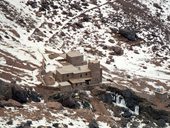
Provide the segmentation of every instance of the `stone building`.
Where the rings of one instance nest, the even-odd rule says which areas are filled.
[[[81,54],[77,51],[71,51],[64,55],[62,56],[66,58],[59,62],[64,66],[57,68],[55,76],[55,80],[59,82],[59,85],[61,85],[64,83],[62,82],[67,82],[68,87],[70,85],[73,87],[71,88],[82,87],[86,85],[97,84],[101,82],[102,82],[102,68],[100,67],[100,63],[98,60],[90,61],[88,63],[84,61],[83,55]]]

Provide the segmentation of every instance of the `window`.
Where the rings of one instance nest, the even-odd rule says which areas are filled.
[[[87,76],[88,74],[89,73],[84,74]]]
[[[82,77],[82,74],[80,74],[80,77]]]
[[[67,74],[67,77],[69,77],[69,74]]]

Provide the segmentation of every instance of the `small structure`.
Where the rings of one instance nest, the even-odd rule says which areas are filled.
[[[86,85],[96,84],[100,84],[98,83],[102,82],[102,69],[100,66],[100,62],[97,60],[89,61],[88,63],[83,59],[83,55],[78,52],[80,51],[71,51],[64,55],[66,59],[62,59],[64,60],[59,62],[63,65],[63,66],[56,69],[56,72],[54,76],[55,76],[55,80],[59,82],[60,87],[65,87],[66,89],[66,86],[70,86],[73,88],[80,88]]]
[[[60,82],[59,85],[60,90],[63,91],[71,90],[72,88],[70,83],[66,81],[64,82]]]
[[[166,92],[163,88],[159,87],[160,88],[156,88],[155,93],[156,99],[157,97],[160,101],[164,101],[168,99],[168,95],[167,90]]]
[[[66,58],[67,62],[75,66],[78,66],[83,65],[84,60],[83,59],[83,55],[81,54],[77,51],[71,51],[66,54]]]

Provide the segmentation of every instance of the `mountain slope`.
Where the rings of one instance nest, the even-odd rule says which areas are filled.
[[[31,86],[35,87],[39,85],[43,85],[42,75],[41,73],[45,71],[46,73],[50,71],[55,72],[55,70],[59,65],[57,58],[61,53],[76,49],[80,51],[84,55],[87,60],[98,58],[99,59],[103,68],[103,83],[112,84],[120,89],[128,88],[132,90],[138,95],[149,100],[152,99],[151,102],[160,109],[170,110],[165,106],[169,103],[165,103],[159,104],[160,100],[155,97],[155,90],[170,91],[170,35],[170,16],[168,13],[170,9],[170,2],[167,0],[154,1],[154,0],[120,0],[76,0],[71,1],[69,0],[38,0],[34,1],[30,0],[1,0],[0,5],[0,80],[10,83],[15,83],[26,87]]]
[[[103,66],[108,68],[114,74],[123,72],[133,77],[137,76],[140,77],[146,77],[151,79],[160,80],[169,85],[169,31],[168,29],[169,21],[164,22],[157,16],[155,16],[154,9],[158,11],[158,8],[154,7],[154,2],[150,1],[150,5],[145,5],[136,0],[130,1],[92,1],[84,1],[80,2],[76,1],[69,2],[55,1],[51,1],[42,3],[38,0],[35,4],[35,8],[32,8],[34,4],[26,1],[18,0],[14,2],[8,1],[1,1],[1,35],[1,73],[2,71],[1,79],[9,81],[13,79],[17,79],[18,84],[28,85],[40,84],[41,81],[36,77],[42,69],[44,64],[48,69],[45,70],[54,70],[58,63],[54,60],[49,59],[48,55],[54,52],[60,53],[63,51],[67,51],[71,49],[78,49],[85,54],[88,59],[96,57],[100,59]],[[136,32],[139,39],[135,41],[130,41],[120,35],[118,29],[125,29]],[[124,53],[122,56],[113,55],[114,47],[119,46],[123,49]],[[164,11],[159,15],[168,17],[165,13],[165,9],[169,9],[168,3],[166,1],[165,4],[161,3],[161,5]],[[112,75],[106,71],[106,76]],[[115,61],[110,64],[110,60]]]

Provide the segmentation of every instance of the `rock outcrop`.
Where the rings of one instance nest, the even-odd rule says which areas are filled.
[[[126,38],[130,41],[136,41],[138,38],[135,31],[128,29],[120,29],[119,32],[119,34]]]

